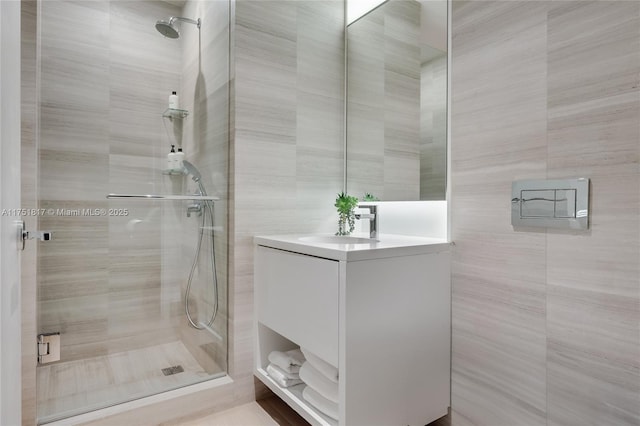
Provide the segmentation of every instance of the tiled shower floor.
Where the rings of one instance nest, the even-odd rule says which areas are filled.
[[[205,371],[187,349],[182,342],[177,341],[156,346],[81,360],[77,360],[48,365],[38,366],[37,374],[38,422],[42,423],[94,410],[100,408],[180,387],[215,377]],[[184,372],[166,376],[161,369],[181,365]]]

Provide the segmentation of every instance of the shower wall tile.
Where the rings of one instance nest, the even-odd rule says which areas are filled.
[[[78,105],[78,111],[68,107],[62,107],[54,104],[48,105],[40,104],[40,148],[56,150],[67,152],[74,152],[98,155],[103,155],[109,152],[108,142],[107,111],[98,109],[90,110]],[[47,76],[43,77],[46,81]]]
[[[104,293],[77,297],[73,296],[61,299],[43,300],[39,301],[39,325],[41,333],[56,332],[61,332],[61,359],[68,360],[87,358],[100,355],[108,350],[108,343],[103,340],[108,331],[108,295]]]
[[[50,201],[40,200],[40,209],[55,209],[57,214],[40,216],[39,221],[40,229],[51,230],[54,239],[39,247],[38,260],[38,331],[42,333],[53,332],[61,332],[61,359],[77,359],[102,353],[106,346],[104,342],[108,311],[107,301],[108,287],[108,265],[106,257],[108,253],[108,219],[101,216],[73,216],[60,213],[57,209],[74,212],[84,209],[97,209],[106,208],[107,200],[93,203],[86,201]]]
[[[175,82],[171,83],[167,77],[157,73],[149,73],[142,69],[136,69],[113,64],[111,68],[111,77],[110,97],[112,107],[109,114],[110,153],[118,155],[131,155],[155,158],[165,160],[171,144],[178,145],[179,135],[174,134],[174,124],[169,120],[161,116],[166,107],[168,95],[172,87],[178,86],[179,76],[175,77]],[[161,87],[167,87],[167,90],[160,90]]]
[[[640,151],[640,5],[634,2],[594,2],[566,1],[541,3],[519,2],[454,2],[453,29],[452,185],[453,238],[457,245],[453,270],[453,422],[454,426],[519,424],[580,425],[637,425],[640,420],[640,186],[638,163]],[[512,179],[578,177],[579,176],[591,178],[590,230],[586,232],[511,228],[508,201]],[[516,359],[527,376],[520,378],[506,354],[521,352]],[[512,376],[520,388],[512,388],[504,378]]]
[[[109,184],[108,193],[134,193],[145,194],[162,193],[162,171],[166,163],[166,157],[159,159],[152,156],[110,154],[109,159]],[[149,216],[159,217],[159,212],[162,206],[161,201],[155,201],[151,200],[144,202],[137,200],[111,200],[108,205],[112,208],[126,209],[136,214],[139,219],[148,222]],[[134,214],[130,213],[125,216],[113,216],[123,219]]]
[[[41,200],[55,200],[59,201],[70,200],[77,201],[88,200],[97,202],[105,199],[105,195],[108,191],[106,177],[108,170],[108,155],[100,154],[94,154],[53,149],[46,149],[42,147],[39,151],[40,173],[40,183],[39,187]]]
[[[179,40],[165,39],[154,28],[153,21],[162,17],[179,15],[179,8],[173,7],[166,3],[154,1],[116,1],[111,3],[110,74],[109,92],[110,96],[110,153],[151,157],[158,158],[158,165],[163,166],[171,144],[181,145],[179,121],[171,121],[161,117],[168,105],[168,97],[172,91],[180,91],[181,69],[181,45]]]

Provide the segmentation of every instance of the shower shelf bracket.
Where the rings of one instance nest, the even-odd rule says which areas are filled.
[[[162,174],[165,175],[174,175],[183,176],[187,175],[187,173],[186,169],[182,168],[183,169],[174,170],[176,169],[166,169],[162,171]]]
[[[164,112],[162,116],[165,118],[176,119],[182,119],[186,118],[189,114],[189,111],[180,109],[167,108]]]

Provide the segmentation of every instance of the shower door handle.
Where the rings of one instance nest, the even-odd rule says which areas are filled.
[[[22,220],[18,220],[20,221],[16,221],[17,235],[17,246],[19,251],[24,251],[25,247],[25,240],[26,242],[24,235],[26,231],[25,230],[25,222]]]

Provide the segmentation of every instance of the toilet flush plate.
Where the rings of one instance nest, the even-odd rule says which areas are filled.
[[[537,227],[585,230],[589,228],[589,178],[574,178],[572,179],[538,180],[527,180],[513,181],[512,186],[511,211],[511,220],[513,228],[522,227]]]

